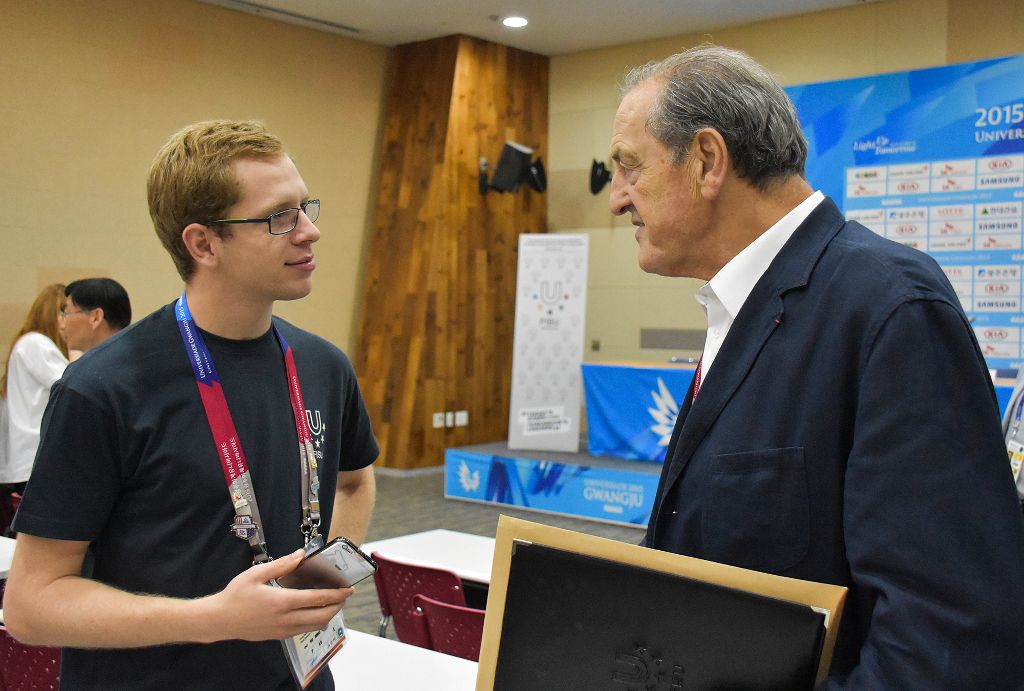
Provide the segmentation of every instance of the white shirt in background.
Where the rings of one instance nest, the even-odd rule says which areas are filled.
[[[0,467],[0,483],[17,483],[27,481],[30,475],[40,436],[40,425],[51,387],[62,375],[68,364],[67,360],[50,338],[38,332],[29,332],[17,340],[12,349],[8,364],[7,377],[7,413],[8,419],[7,462]]]

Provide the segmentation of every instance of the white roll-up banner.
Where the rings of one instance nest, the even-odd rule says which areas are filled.
[[[579,446],[581,395],[581,365],[583,356],[587,277],[588,236],[573,234],[521,234],[519,238],[519,247],[513,360],[508,444],[511,449],[578,452]]]

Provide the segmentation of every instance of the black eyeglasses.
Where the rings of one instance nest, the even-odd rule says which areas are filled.
[[[259,223],[267,223],[270,235],[281,235],[289,233],[297,226],[299,218],[299,211],[305,213],[311,223],[315,223],[320,213],[320,199],[312,199],[301,204],[296,208],[285,209],[264,218],[222,219],[210,221],[205,225],[234,224]]]

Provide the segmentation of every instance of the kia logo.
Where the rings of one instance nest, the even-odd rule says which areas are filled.
[[[1006,293],[1010,288],[1004,283],[990,283],[985,285],[985,293]]]
[[[1006,170],[1012,168],[1012,161],[1008,159],[993,159],[988,162],[988,166],[990,170]]]
[[[907,181],[901,182],[897,185],[897,190],[901,192],[912,192],[916,191],[920,189],[920,184],[916,181]]]
[[[1006,330],[1002,329],[986,329],[983,334],[984,338],[990,340],[1003,340],[1007,338],[1009,334]]]

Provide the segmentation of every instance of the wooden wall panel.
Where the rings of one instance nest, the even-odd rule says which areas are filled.
[[[402,46],[395,49],[395,74],[387,106],[378,195],[360,318],[356,368],[382,451],[381,466],[411,468],[442,464],[445,447],[498,440],[507,437],[518,234],[547,231],[545,196],[523,186],[517,193],[480,195],[477,183],[480,156],[486,157],[494,168],[506,139],[532,147],[536,156],[547,158],[548,58],[465,36],[455,36]],[[469,427],[432,428],[433,412],[468,410]]]

